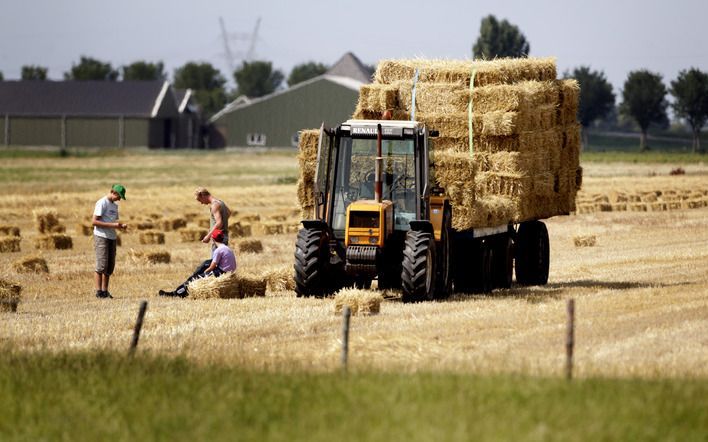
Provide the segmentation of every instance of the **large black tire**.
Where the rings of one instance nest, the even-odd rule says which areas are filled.
[[[316,229],[301,229],[298,233],[295,252],[295,262],[294,266],[295,272],[296,293],[298,297],[305,296],[322,296],[328,293],[326,270],[325,267],[328,257],[328,245],[326,235],[322,230]]]
[[[434,296],[435,299],[444,299],[448,298],[452,291],[452,283],[453,279],[452,270],[451,243],[452,227],[451,223],[452,216],[450,208],[446,207],[443,218],[441,233],[441,239],[437,251],[437,260],[436,284]]]
[[[516,279],[519,284],[526,285],[544,285],[548,282],[549,268],[549,254],[550,250],[548,234],[545,224],[539,221],[522,222],[517,233],[517,240],[515,250],[515,261]]]
[[[493,264],[494,284],[495,287],[507,289],[511,287],[513,276],[513,262],[514,258],[513,251],[513,243],[511,237],[507,234],[503,234],[494,240],[494,249],[493,256],[494,260]]]
[[[494,269],[493,265],[494,261],[494,249],[491,242],[492,241],[484,240],[480,248],[479,269],[478,280],[477,278],[478,284],[475,288],[477,292],[484,293],[489,293],[493,290],[495,281],[494,274]]]
[[[402,298],[403,302],[416,302],[433,299],[435,288],[435,277],[436,271],[435,266],[436,262],[435,257],[435,244],[433,234],[419,231],[408,231],[406,236],[401,275],[403,294]]]

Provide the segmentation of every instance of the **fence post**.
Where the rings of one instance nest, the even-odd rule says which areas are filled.
[[[343,308],[343,321],[342,334],[343,332],[342,341],[342,349],[341,360],[342,368],[346,373],[347,369],[348,359],[349,335],[349,328],[351,312],[349,306],[345,305]]]
[[[567,305],[567,325],[566,348],[566,362],[565,373],[568,380],[572,380],[573,362],[574,338],[574,324],[575,316],[574,299],[569,299]]]
[[[139,310],[138,315],[134,329],[134,331],[130,346],[129,355],[132,356],[137,348],[139,337],[147,307],[147,301],[142,301],[140,305],[140,309]]]
[[[9,114],[5,113],[4,124],[4,143],[6,147],[9,147],[10,143],[10,121]]]

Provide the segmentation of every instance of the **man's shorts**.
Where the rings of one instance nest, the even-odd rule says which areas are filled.
[[[96,273],[111,275],[113,272],[115,267],[116,247],[117,240],[112,240],[94,235],[94,243],[96,255]]]

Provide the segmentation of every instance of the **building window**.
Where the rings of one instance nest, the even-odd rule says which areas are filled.
[[[265,146],[266,144],[266,136],[265,134],[257,133],[251,133],[247,134],[247,139],[246,141],[248,146]]]

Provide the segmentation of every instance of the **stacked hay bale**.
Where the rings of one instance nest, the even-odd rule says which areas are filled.
[[[164,218],[158,221],[159,225],[163,231],[175,231],[183,228],[187,226],[187,221],[185,218],[175,217],[170,218]]]
[[[140,244],[165,244],[165,237],[164,233],[157,231],[148,230],[140,233],[139,240]]]
[[[549,217],[574,211],[576,194],[581,182],[582,170],[579,165],[580,129],[576,119],[578,105],[579,87],[575,80],[557,80],[555,59],[523,58],[486,61],[416,60],[386,60],[379,63],[373,84],[362,86],[353,119],[380,119],[385,111],[391,111],[394,119],[408,120],[412,118],[439,132],[439,137],[431,139],[436,178],[440,186],[445,188],[453,206],[453,227],[460,230]],[[316,159],[317,141],[301,136],[300,149],[302,191],[297,194],[304,212],[312,207],[311,194],[307,194],[307,184],[311,189]],[[312,136],[318,131],[302,131]]]
[[[44,234],[64,233],[66,229],[64,225],[60,223],[57,211],[52,208],[41,208],[33,211],[36,226],[39,233]]]
[[[309,130],[302,130],[299,132],[298,143],[299,151],[298,158],[300,175],[297,184],[297,194],[301,209],[300,216],[304,219],[309,219],[313,218],[314,214],[315,199],[313,191],[314,182],[317,163],[317,154],[320,130],[311,129]]]
[[[202,240],[207,234],[209,230],[202,228],[185,228],[179,230],[180,236],[182,242],[197,242]]]
[[[267,290],[275,292],[282,291],[291,291],[295,290],[294,272],[292,266],[288,265],[288,266],[275,267],[265,271],[264,276],[267,286]]]
[[[0,311],[9,312],[16,312],[18,304],[21,302],[21,293],[22,287],[18,284],[6,280],[0,279]]]
[[[250,240],[242,240],[238,245],[240,253],[253,253],[255,254],[263,252],[263,246],[261,241],[256,239]]]
[[[29,256],[14,262],[13,265],[14,270],[19,273],[48,273],[49,269],[46,260],[39,256]]]
[[[35,238],[35,247],[40,250],[64,250],[73,248],[73,241],[71,237],[67,235],[63,234],[47,234]]]

